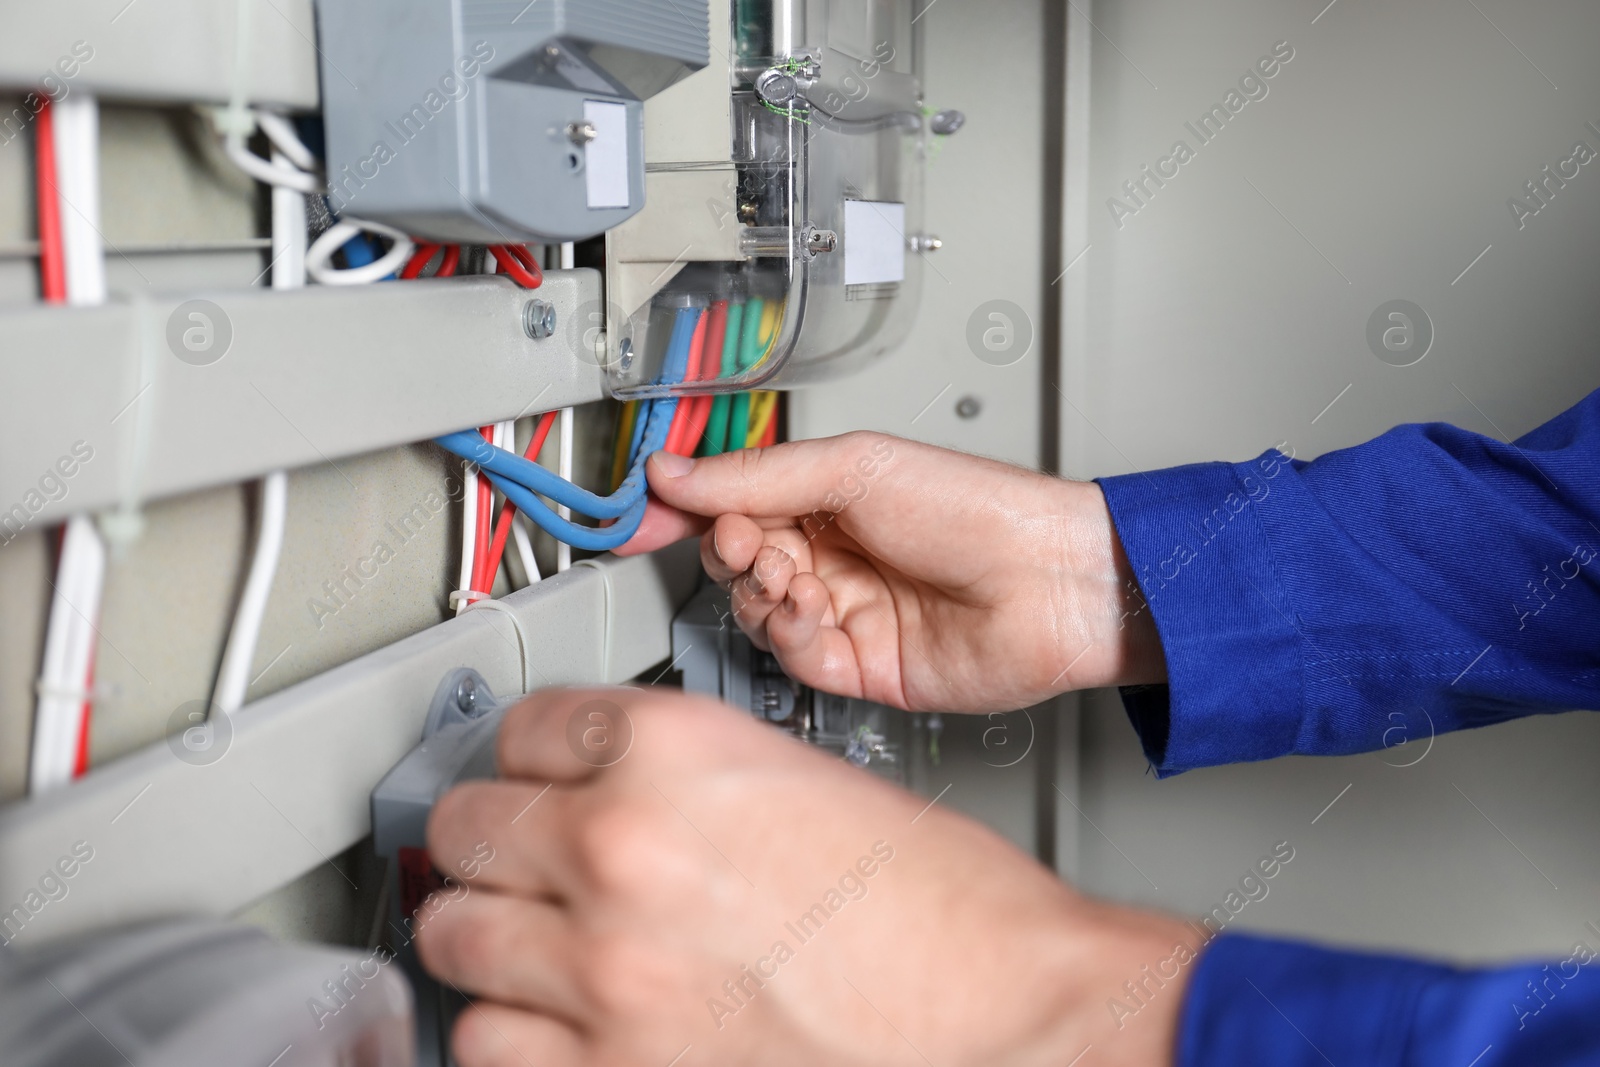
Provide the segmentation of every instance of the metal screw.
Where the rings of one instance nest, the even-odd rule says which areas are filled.
[[[523,310],[523,326],[529,337],[535,339],[547,338],[553,335],[556,325],[556,310],[552,304],[543,300],[535,299],[527,302]]]
[[[916,234],[909,239],[912,252],[934,252],[942,248],[942,239],[935,235],[929,234]]]
[[[456,705],[461,712],[469,717],[474,714],[478,696],[476,683],[470,675],[461,679],[457,687],[455,695]]]
[[[963,419],[974,419],[980,414],[982,407],[981,401],[977,398],[969,395],[959,399],[955,407],[956,414]]]
[[[837,246],[838,238],[836,231],[822,229],[808,229],[804,238],[804,246],[807,252],[813,254],[828,253],[834,251]]]
[[[964,126],[967,117],[960,110],[952,109],[944,109],[932,116],[930,123],[930,129],[933,134],[947,136],[953,134]]]
[[[578,146],[583,146],[593,141],[597,136],[597,130],[593,123],[588,121],[576,121],[568,124],[566,128],[566,135],[569,141]]]
[[[786,104],[797,96],[798,88],[794,75],[777,68],[770,68],[760,73],[755,82],[755,89],[759,96],[768,103],[780,106]]]
[[[635,356],[631,339],[623,338],[619,346],[619,357],[620,369],[625,372],[632,368]]]

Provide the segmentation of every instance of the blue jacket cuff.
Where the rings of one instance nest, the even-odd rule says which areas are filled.
[[[1200,957],[1180,1017],[1177,1067],[1326,1067],[1328,1063],[1366,1067],[1510,1067],[1529,1063],[1549,1067],[1596,1063],[1600,1053],[1600,977],[1591,972],[1600,961],[1592,945],[1600,945],[1600,928],[1587,927],[1567,958],[1546,964],[1520,964],[1472,971],[1389,956],[1347,952],[1244,935],[1219,936]]]
[[[1099,479],[1118,533],[1154,619],[1165,652],[1168,684],[1123,689],[1124,703],[1150,762],[1162,777],[1199,766],[1276,757],[1294,751],[1303,703],[1300,637],[1258,512],[1270,505],[1277,477],[1291,470],[1291,461],[1275,451],[1242,464],[1212,463]]]

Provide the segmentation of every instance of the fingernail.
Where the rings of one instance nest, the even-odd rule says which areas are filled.
[[[712,536],[712,542],[713,552],[719,561],[726,563],[726,557],[721,549],[717,533],[715,527],[713,527]]]
[[[763,595],[766,591],[766,585],[757,572],[753,569],[749,572],[748,583],[753,592],[758,595]]]
[[[787,593],[783,603],[783,608],[787,614],[791,615],[797,612],[798,608],[798,602],[792,593]]]
[[[692,458],[668,452],[663,450],[655,453],[652,461],[657,471],[664,476],[670,478],[678,478],[688,473],[695,466]]]

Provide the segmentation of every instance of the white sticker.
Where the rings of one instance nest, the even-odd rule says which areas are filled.
[[[905,205],[901,203],[846,200],[844,204],[844,231],[842,238],[844,257],[844,280],[846,285],[891,283],[903,281],[905,276]]]
[[[627,109],[626,104],[589,100],[584,101],[584,119],[594,128],[595,136],[585,147],[585,168],[587,205],[590,209],[630,207],[629,155]]]

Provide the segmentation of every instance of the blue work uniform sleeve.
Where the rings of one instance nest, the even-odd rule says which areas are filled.
[[[1403,425],[1363,445],[1300,462],[1274,450],[1245,463],[1209,463],[1101,479],[1110,512],[1166,652],[1167,684],[1123,689],[1123,700],[1157,773],[1292,754],[1339,754],[1378,749],[1390,740],[1483,725],[1531,713],[1600,707],[1600,396],[1599,392],[1515,442],[1503,443],[1444,424]]]
[[[1243,935],[1220,936],[1200,958],[1182,1009],[1177,1053],[1178,1067],[1325,1067],[1329,1064],[1374,1067],[1564,1067],[1600,1061],[1600,929],[1589,926],[1564,960],[1470,971],[1399,958],[1343,952]]]

